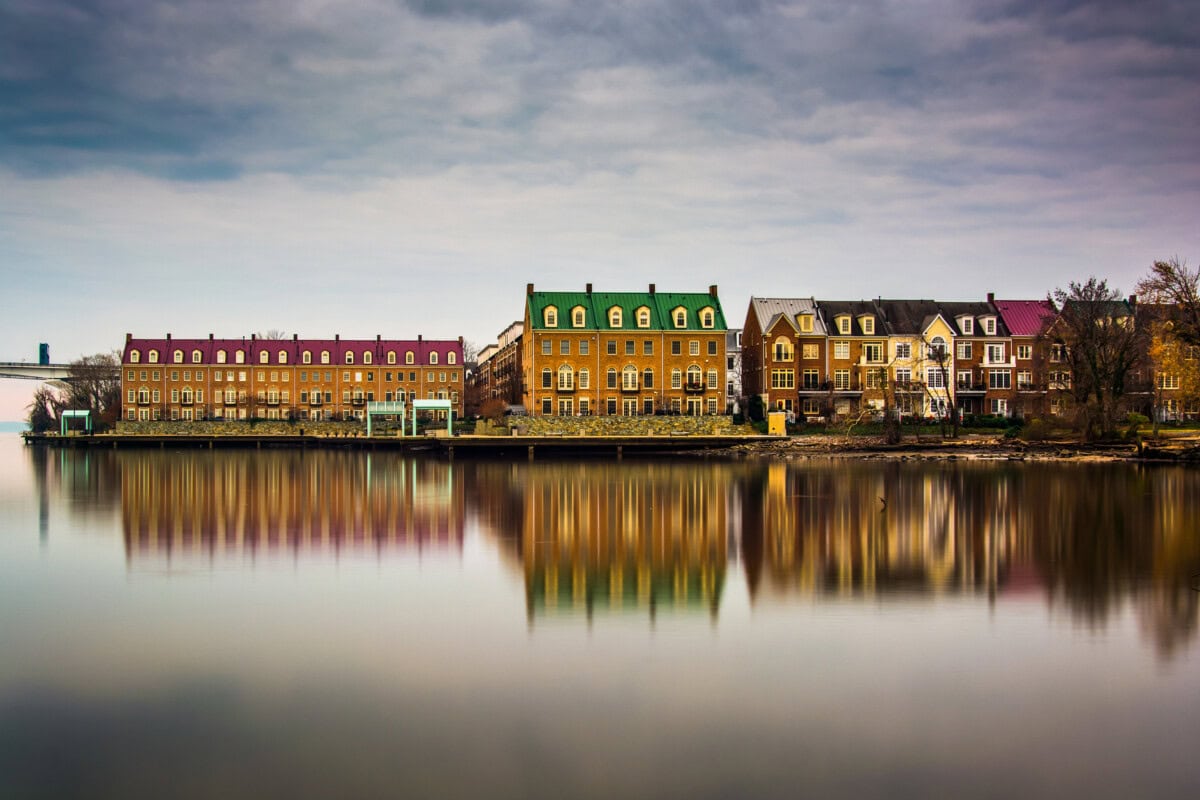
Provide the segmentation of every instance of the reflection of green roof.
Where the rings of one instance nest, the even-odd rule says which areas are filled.
[[[588,570],[586,574],[584,602],[587,606],[613,609],[638,610],[653,605],[659,609],[678,607],[694,610],[714,609],[718,607],[724,584],[725,572],[724,566],[714,569],[711,596],[705,596],[702,571],[695,569],[689,570],[681,586],[676,583],[673,573],[665,571],[654,574],[651,579],[648,598],[643,604],[639,599],[637,570],[633,569],[623,572],[623,580],[618,584],[612,583],[610,570]],[[526,583],[527,597],[531,607],[545,609],[554,608],[567,610],[575,607],[577,602],[570,565],[564,565],[560,571],[556,595],[547,595],[543,569],[536,570]]]
[[[582,306],[585,312],[585,326],[574,330],[655,330],[722,331],[727,328],[719,298],[705,293],[594,292],[535,292],[527,296],[530,323],[535,330],[546,329],[543,313],[548,306],[555,306],[558,314],[558,324],[553,330],[573,330],[570,314],[573,308]],[[635,311],[644,306],[650,310],[650,328],[637,328]],[[687,325],[683,328],[675,328],[671,313],[680,306],[687,311]],[[712,328],[701,328],[699,312],[706,307],[714,310],[714,323]],[[622,323],[617,329],[609,325],[608,311],[615,306],[622,310]]]

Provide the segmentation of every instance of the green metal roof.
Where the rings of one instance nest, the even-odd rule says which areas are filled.
[[[725,331],[727,326],[719,299],[706,293],[592,292],[546,292],[536,291],[526,297],[530,324],[536,330],[640,330]],[[650,328],[638,328],[636,321],[636,310],[644,306],[650,310]],[[672,311],[681,307],[687,311],[687,326],[677,329],[672,322]],[[558,326],[548,329],[544,322],[544,312],[549,305],[557,308]],[[585,312],[584,328],[575,328],[571,323],[571,310],[581,305]],[[700,323],[700,311],[706,307],[714,310],[714,323],[712,328],[703,328]],[[610,326],[608,312],[615,306],[622,310],[621,326],[617,327]]]

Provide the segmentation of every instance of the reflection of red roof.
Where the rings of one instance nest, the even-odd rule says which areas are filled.
[[[1004,596],[1020,596],[1042,594],[1044,582],[1037,568],[1031,563],[1022,563],[1009,568],[1001,587],[1000,594]]]
[[[1058,313],[1048,300],[995,300],[994,304],[1001,315],[1012,336],[1038,336]]]

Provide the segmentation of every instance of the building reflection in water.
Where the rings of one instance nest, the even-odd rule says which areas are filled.
[[[737,537],[731,527],[734,489],[729,465],[692,466],[637,463],[537,464],[517,468],[502,464],[475,465],[472,496],[479,504],[479,518],[505,542],[505,553],[519,562],[524,578],[529,620],[543,614],[639,611],[654,616],[664,609],[702,611],[716,617],[725,581],[731,540]]]
[[[429,548],[462,551],[465,501],[450,465],[433,461],[414,461],[388,455],[333,452],[273,451],[252,454],[216,451],[166,453],[138,452],[120,453],[122,522],[128,558],[173,557],[202,554],[212,557],[275,552],[312,553],[419,551]]]

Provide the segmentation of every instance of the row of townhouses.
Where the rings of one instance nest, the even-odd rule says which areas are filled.
[[[368,402],[382,401],[443,400],[457,416],[463,413],[465,379],[462,340],[390,340],[377,337],[373,340],[327,339],[267,339],[254,336],[238,339],[177,339],[168,334],[162,339],[135,338],[127,333],[122,358],[122,419],[127,421],[265,419],[332,420],[363,419]]]

